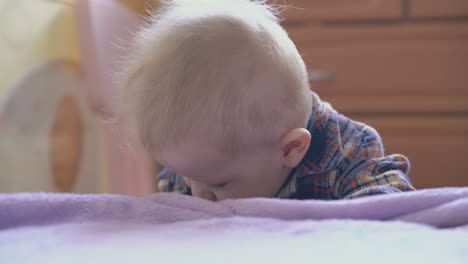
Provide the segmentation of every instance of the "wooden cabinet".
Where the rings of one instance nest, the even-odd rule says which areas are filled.
[[[464,0],[409,0],[409,13],[411,17],[416,18],[439,18],[460,17],[464,17],[468,16],[468,1]]]
[[[382,136],[387,154],[400,153],[407,155],[412,165],[410,176],[416,188],[424,188],[448,186],[468,186],[468,0],[385,0],[380,1],[352,0],[291,0],[278,2],[290,4],[296,7],[282,13],[285,19],[283,24],[300,51],[307,65],[312,88],[325,100],[330,102],[337,110],[353,118],[375,127]]]
[[[371,19],[379,19],[398,18],[402,16],[402,0],[292,0],[288,1],[280,0],[270,1],[275,4],[285,6],[286,8],[283,14],[288,22],[295,21],[321,21],[326,20],[330,21],[337,20],[348,20]]]
[[[433,23],[429,25],[417,24],[370,25],[363,27],[339,27],[301,26],[289,27],[289,34],[294,40],[309,68],[312,87],[326,99],[332,100],[339,105],[339,110],[347,112],[432,112],[468,112],[468,26],[464,23]],[[332,77],[328,79],[317,79],[313,76],[315,72],[326,73]]]

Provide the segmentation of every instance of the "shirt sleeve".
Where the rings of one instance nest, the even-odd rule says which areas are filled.
[[[411,185],[407,176],[410,166],[409,160],[404,156],[399,154],[384,156],[382,141],[376,131],[370,127],[356,122],[361,128],[360,137],[357,137],[355,142],[343,146],[344,153],[347,154],[346,160],[348,165],[342,172],[342,178],[336,180],[334,189],[336,196],[342,199],[350,199],[374,195],[383,194],[395,193],[414,190],[414,187]]]
[[[167,169],[168,168],[163,168],[161,172],[158,175],[156,180],[157,184],[157,188],[159,192],[177,192],[182,194],[191,195],[191,190],[185,184],[182,176],[174,172]]]

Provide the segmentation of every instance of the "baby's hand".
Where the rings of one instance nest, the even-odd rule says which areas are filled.
[[[183,177],[183,182],[186,187],[191,188],[191,183],[192,183],[190,179],[185,177]]]

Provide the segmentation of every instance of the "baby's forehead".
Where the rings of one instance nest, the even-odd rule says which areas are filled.
[[[233,162],[229,160],[226,156],[221,153],[214,147],[207,144],[200,144],[201,142],[193,141],[178,145],[166,146],[158,151],[156,154],[158,160],[162,165],[175,172],[185,177],[188,177],[194,180],[214,184],[216,184],[229,174],[232,169]]]

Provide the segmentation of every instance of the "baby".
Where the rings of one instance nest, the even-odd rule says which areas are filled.
[[[124,98],[133,126],[148,150],[165,168],[158,177],[159,191],[176,191],[215,201],[234,198],[267,197],[298,199],[343,199],[414,190],[407,178],[410,162],[402,155],[384,156],[381,139],[373,128],[349,119],[335,111],[330,104],[321,101],[318,95],[311,91],[305,65],[294,44],[280,25],[274,10],[262,1],[238,0],[175,0],[164,3],[159,13],[152,17],[148,26],[139,33],[132,53],[123,73]]]

